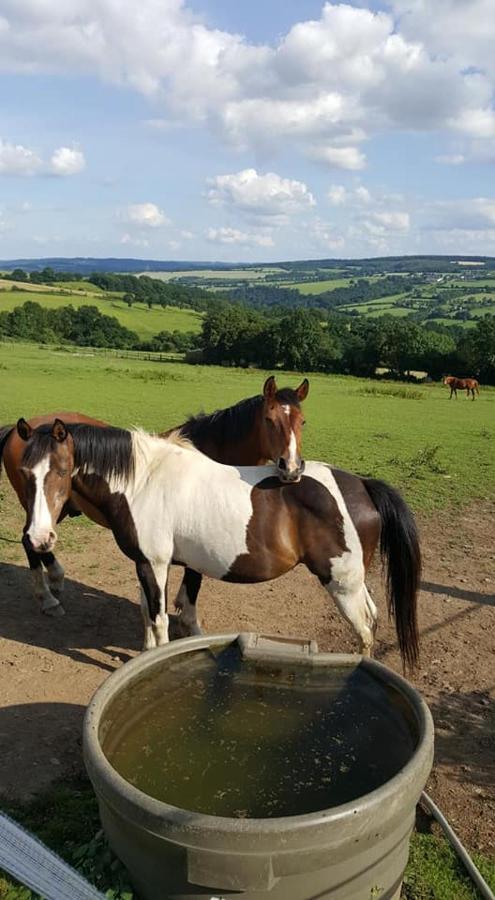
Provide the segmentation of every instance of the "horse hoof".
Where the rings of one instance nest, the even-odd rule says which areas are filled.
[[[191,636],[202,636],[204,633],[203,629],[197,624],[192,624],[189,629]]]
[[[56,606],[51,606],[43,610],[43,613],[51,617],[61,617],[65,615],[65,611],[61,604],[57,604]]]

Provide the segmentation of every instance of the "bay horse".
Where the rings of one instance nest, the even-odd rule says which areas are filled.
[[[420,572],[420,549],[414,517],[397,491],[382,482],[345,473],[319,462],[308,462],[300,480],[282,484],[275,466],[243,467],[221,465],[202,454],[178,431],[164,439],[138,431],[56,422],[32,430],[22,418],[16,428],[25,445],[22,462],[27,512],[26,537],[36,552],[51,553],[57,539],[55,526],[72,490],[89,518],[104,517],[123,553],[134,562],[141,587],[145,650],[168,641],[165,589],[170,563],[174,562],[210,577],[232,583],[257,583],[277,578],[302,562],[317,576],[359,638],[361,653],[371,654],[378,612],[365,584],[365,574],[378,540],[387,566],[387,595],[389,611],[394,615],[399,647],[404,664],[415,665],[418,655],[417,596]],[[184,622],[195,621],[195,605],[189,602],[186,585],[183,614]]]
[[[475,401],[475,391],[479,396],[479,384],[477,380],[473,378],[460,378],[453,376],[448,376],[443,379],[443,384],[450,387],[450,394],[449,399],[451,399],[453,394],[457,400],[457,390],[466,390],[466,395],[468,399],[471,392],[472,396],[472,400]]]
[[[301,407],[309,392],[309,382],[306,378],[295,390],[288,388],[278,389],[274,375],[265,380],[262,394],[243,400],[232,406],[212,413],[192,416],[182,426],[175,426],[200,450],[220,463],[246,465],[260,465],[272,460],[276,461],[278,478],[283,481],[297,480],[305,468],[300,452],[304,419]],[[32,574],[35,599],[40,603],[42,612],[54,616],[65,614],[58,598],[63,590],[64,570],[52,552],[37,552],[25,537],[24,530],[23,545]],[[0,471],[2,463],[22,506],[26,509],[26,483],[19,470],[25,445],[14,426],[0,427]],[[62,417],[66,423],[108,427],[108,423],[74,412],[43,414],[31,419],[28,424],[33,428],[53,422],[56,417]],[[179,612],[185,595],[197,597],[201,586],[201,575],[186,568],[182,585],[175,602]],[[77,495],[73,493],[60,512],[59,520],[80,514]],[[93,519],[102,525],[107,526],[104,517],[94,512]],[[48,581],[43,570],[44,565]]]

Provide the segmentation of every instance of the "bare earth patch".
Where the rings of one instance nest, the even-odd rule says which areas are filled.
[[[31,597],[29,573],[18,541],[23,517],[4,479],[0,496],[0,705],[0,797],[24,799],[58,780],[81,773],[81,723],[87,701],[107,675],[140,650],[142,630],[133,565],[119,552],[110,533],[81,521],[60,527],[58,552],[67,576],[63,602],[68,615],[56,620],[40,615]],[[495,853],[495,502],[483,501],[467,508],[420,518],[424,560],[423,589],[420,596],[421,666],[413,680],[431,707],[436,726],[436,763],[427,788],[470,848]],[[198,605],[204,629],[212,633],[248,630],[316,638],[322,650],[356,652],[354,638],[314,578],[301,567],[277,581],[258,586],[238,586],[205,580]],[[401,672],[393,627],[387,620],[380,571],[377,564],[368,581],[381,610],[375,655],[386,664]],[[182,572],[172,572],[169,596],[174,597]]]

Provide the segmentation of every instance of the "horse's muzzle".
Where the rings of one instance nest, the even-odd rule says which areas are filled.
[[[305,460],[300,460],[298,466],[290,469],[289,470],[286,460],[282,458],[280,458],[277,464],[277,472],[280,481],[286,484],[295,483],[300,481],[305,469]]]
[[[47,534],[39,537],[30,535],[28,531],[26,536],[32,549],[37,553],[46,553],[52,551],[57,541],[57,533],[51,530]]]

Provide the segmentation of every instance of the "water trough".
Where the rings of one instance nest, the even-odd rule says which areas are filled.
[[[430,772],[433,752],[433,724],[425,703],[407,681],[377,662],[356,656],[318,653],[315,643],[262,637],[253,633],[183,639],[139,656],[111,675],[97,692],[88,709],[84,727],[84,759],[99,802],[102,823],[114,851],[123,860],[142,899],[226,897],[241,892],[248,898],[271,900],[368,900],[397,900],[406,863],[417,802]]]

